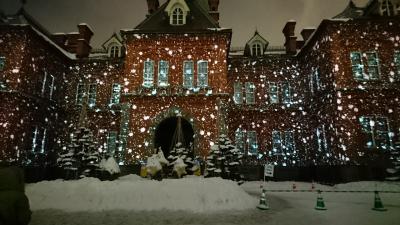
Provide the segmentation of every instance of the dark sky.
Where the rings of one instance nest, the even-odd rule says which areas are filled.
[[[233,29],[233,35],[232,46],[244,46],[247,41],[254,33],[255,29],[269,41],[271,45],[283,45],[283,39],[282,28],[288,20],[293,19],[297,21],[297,32],[306,27],[316,27],[325,18],[330,18],[341,12],[347,5],[350,0],[220,0],[220,26]],[[27,0],[26,9],[32,16],[51,32],[71,32],[77,30],[76,25],[82,22],[88,23],[93,29],[95,34],[92,40],[92,46],[98,47],[111,35],[113,31],[119,31],[120,29],[133,28],[143,20],[147,12],[146,0]],[[0,8],[8,14],[16,12],[21,5],[19,0],[0,0]],[[353,0],[357,5],[362,6],[369,0]],[[160,0],[161,4],[166,0]]]

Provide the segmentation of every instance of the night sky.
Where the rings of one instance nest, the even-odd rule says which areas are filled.
[[[317,27],[323,18],[330,18],[341,12],[347,5],[350,0],[220,0],[220,24],[222,27],[233,28],[233,34],[232,46],[244,46],[247,41],[254,33],[255,29],[269,41],[271,45],[283,45],[283,39],[282,29],[288,20],[293,19],[298,22],[297,29],[298,34],[303,27]],[[95,34],[92,40],[92,46],[98,47],[111,35],[113,31],[119,31],[120,29],[133,28],[144,19],[147,12],[147,7],[146,0],[27,0],[26,9],[32,16],[51,32],[71,32],[77,30],[76,25],[82,22],[88,23],[93,29]],[[0,9],[7,14],[15,13],[21,5],[20,0],[0,0]],[[353,0],[359,6],[364,6],[368,0]],[[161,4],[166,0],[160,0]]]

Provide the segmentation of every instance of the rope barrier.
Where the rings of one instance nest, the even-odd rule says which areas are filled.
[[[343,191],[325,190],[319,190],[322,192],[340,193],[373,193],[376,191]],[[267,190],[267,189],[264,191],[269,192],[318,192],[318,190]],[[389,193],[400,194],[400,191],[377,191],[380,193]]]

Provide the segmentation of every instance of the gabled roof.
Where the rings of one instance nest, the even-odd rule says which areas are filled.
[[[121,47],[123,44],[122,39],[119,33],[114,32],[110,38],[105,41],[102,45],[103,48],[106,49],[107,49],[109,44],[113,42],[117,42]]]
[[[0,24],[15,25],[29,25],[48,37],[51,37],[51,33],[46,29],[30,15],[26,12],[26,11],[23,7],[19,10],[18,10],[16,14],[12,15],[4,15],[0,17]]]
[[[344,10],[344,11],[337,15],[332,18],[334,19],[338,19],[357,18],[363,16],[364,10],[365,9],[361,7],[357,7],[352,0],[350,0],[348,5]]]
[[[256,30],[252,38],[247,42],[245,46],[244,55],[251,55],[250,45],[254,42],[261,42],[263,46],[263,53],[265,52],[269,44],[269,42],[263,37],[259,34],[257,30]]]
[[[186,19],[186,24],[181,26],[174,26],[170,25],[170,21],[168,16],[165,10],[168,4],[168,1],[161,6],[157,10],[141,23],[135,27],[135,30],[140,31],[146,32],[165,33],[193,32],[198,31],[206,31],[210,28],[219,28],[218,22],[216,21],[209,15],[204,2],[207,0],[185,0],[188,7],[190,11]]]

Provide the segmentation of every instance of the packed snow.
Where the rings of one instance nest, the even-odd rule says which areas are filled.
[[[212,178],[190,177],[182,179],[165,179],[161,181],[149,180],[141,178],[135,175],[130,175],[121,178],[115,181],[101,181],[95,178],[85,178],[80,180],[70,181],[57,180],[55,181],[45,181],[28,185],[26,189],[27,194],[30,200],[32,210],[54,209],[69,212],[118,210],[147,211],[160,210],[183,211],[189,211],[197,213],[206,212],[211,212],[227,210],[244,210],[253,208],[257,201],[257,199],[249,195],[239,186],[235,182],[221,179],[222,178]]]
[[[204,224],[233,225],[286,224],[309,225],[316,224],[337,225],[352,225],[356,224],[369,225],[383,224],[388,225],[397,225],[400,220],[400,193],[380,193],[382,204],[389,210],[385,212],[379,212],[371,210],[374,204],[374,193],[364,193],[322,192],[327,211],[315,211],[317,192],[301,192],[301,190],[346,191],[385,191],[400,192],[400,182],[358,182],[328,186],[315,183],[291,182],[247,182],[239,187],[235,183],[215,178],[209,179],[191,177],[177,180],[149,181],[134,175],[129,175],[112,182],[100,182],[94,179],[87,178],[79,181],[60,181],[44,182],[28,185],[27,190],[33,210],[31,225],[68,225],[72,224],[99,225],[117,224],[136,225],[140,224],[147,225],[176,224],[195,225]],[[266,197],[271,210],[262,211],[256,208],[261,192],[261,186],[267,189]],[[296,191],[286,192],[271,192],[271,190],[293,190],[294,185]],[[254,196],[249,197],[244,191]],[[230,202],[232,197],[236,202]],[[93,202],[84,203],[89,200]],[[231,210],[220,210],[223,208]]]

